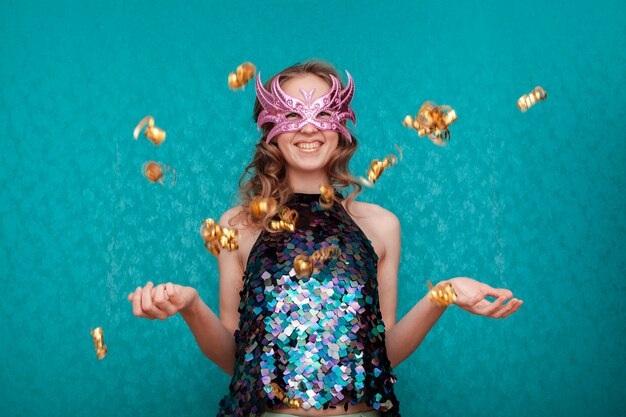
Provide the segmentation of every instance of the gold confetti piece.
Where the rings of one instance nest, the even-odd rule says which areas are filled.
[[[103,359],[107,353],[107,347],[104,343],[103,334],[103,329],[100,327],[90,330],[94,344],[94,347],[96,351],[96,355],[99,360]]]
[[[236,71],[229,74],[228,79],[228,84],[230,88],[234,90],[244,88],[247,83],[253,78],[256,71],[256,68],[254,64],[250,62],[245,62],[237,67]]]
[[[148,161],[142,166],[142,170],[144,175],[147,179],[153,183],[157,182],[165,186],[165,181],[169,173],[170,180],[168,186],[173,186],[176,181],[176,171],[169,166],[164,164],[152,161]]]
[[[278,398],[281,402],[291,408],[298,408],[302,407],[303,403],[302,399],[298,398],[289,398],[283,390],[279,387],[277,383],[272,382],[270,385],[273,392]]]
[[[200,233],[205,243],[205,247],[215,256],[219,255],[221,249],[225,248],[230,251],[237,250],[238,248],[238,230],[221,226],[215,222],[215,220],[209,218],[204,220],[200,228]]]
[[[294,267],[298,277],[310,276],[313,272],[313,264],[310,260],[308,256],[301,254],[294,259]]]
[[[403,125],[407,127],[415,129],[420,137],[427,135],[432,142],[440,146],[444,146],[450,138],[449,126],[457,120],[456,112],[450,106],[446,105],[439,106],[434,102],[430,101],[426,101],[420,108],[415,118],[409,115],[404,118]]]
[[[295,230],[295,226],[298,218],[298,214],[296,210],[290,209],[284,206],[279,213],[279,220],[272,220],[270,223],[269,228],[274,231],[279,231],[284,230],[292,232]]]
[[[365,185],[369,187],[373,187],[375,183],[380,177],[383,171],[387,168],[395,165],[398,161],[398,157],[394,154],[390,154],[381,161],[377,159],[372,161],[367,173],[367,179],[360,177],[360,181]],[[400,160],[402,157],[402,152],[401,148],[395,145],[399,152]]]
[[[517,102],[517,106],[521,112],[525,112],[531,107],[537,103],[537,102],[545,100],[547,98],[547,94],[543,88],[539,86],[536,86],[531,93],[524,95],[519,98]]]
[[[324,209],[329,209],[333,206],[334,202],[334,189],[330,186],[322,184],[320,187],[320,195],[319,202],[320,206]]]
[[[430,280],[427,283],[429,289],[428,298],[439,306],[446,307],[452,304],[456,301],[457,297],[451,284],[449,283],[438,283],[434,288]]]
[[[325,261],[332,258],[338,258],[341,254],[340,248],[334,245],[332,245],[327,247],[321,248],[313,252],[313,254],[309,257],[302,254],[298,255],[294,260],[294,267],[298,277],[309,276],[321,270]]]
[[[133,131],[133,137],[137,140],[140,133],[144,126],[148,125],[147,126],[144,132],[144,134],[154,145],[158,146],[165,140],[166,136],[166,132],[155,126],[154,125],[154,119],[152,116],[148,115],[140,121]]]
[[[252,217],[256,220],[260,220],[264,218],[267,214],[276,210],[277,203],[274,198],[268,197],[255,196],[250,203],[250,210]]]

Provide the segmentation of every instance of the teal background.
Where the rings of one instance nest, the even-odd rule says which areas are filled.
[[[126,294],[151,279],[195,286],[207,304],[218,312],[217,261],[204,249],[197,229],[205,217],[216,217],[235,203],[236,183],[258,137],[251,119],[254,88],[231,92],[225,78],[241,61],[253,61],[266,77],[297,61],[316,56],[350,71],[358,86],[353,106],[357,114],[360,148],[350,165],[355,175],[364,175],[371,159],[392,153],[394,143],[404,148],[404,159],[359,198],[391,209],[402,220],[402,257],[399,278],[399,318],[425,294],[425,283],[463,274],[512,291],[526,302],[519,312],[505,320],[484,319],[452,307],[414,354],[397,368],[397,391],[403,416],[563,416],[624,415],[626,345],[625,280],[625,109],[626,6],[620,1],[460,1],[432,2],[186,1],[18,2],[0,1],[0,282],[0,402],[3,416],[212,416],[230,379],[201,354],[181,317],[152,322],[134,317]],[[448,147],[440,148],[402,126],[401,120],[429,99],[454,107],[458,115]],[[148,160],[162,161],[177,170],[178,180],[172,189],[150,183],[141,174],[141,165]],[[161,147],[131,137],[132,128],[149,113],[168,134]],[[537,85],[545,87],[549,97],[524,114],[516,109],[517,98]],[[89,328],[102,325],[110,354],[102,361],[96,360]]]

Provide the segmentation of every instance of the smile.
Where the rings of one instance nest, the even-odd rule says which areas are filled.
[[[317,149],[322,145],[322,144],[323,143],[315,141],[317,142],[302,142],[298,144],[295,145],[303,151],[308,152],[313,152]]]

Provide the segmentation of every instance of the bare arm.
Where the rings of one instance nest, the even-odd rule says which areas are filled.
[[[400,258],[401,241],[400,236],[400,223],[395,215],[381,208],[377,208],[376,223],[374,237],[379,239],[383,243],[378,246],[384,248],[383,257],[379,260],[378,269],[379,295],[382,316],[385,324],[386,334],[385,338],[387,354],[392,366],[396,366],[412,354],[421,343],[442,314],[444,309],[432,303],[425,297],[413,307],[409,313],[396,323],[397,298],[398,290],[398,270]]]
[[[163,320],[179,312],[190,328],[199,347],[204,354],[228,374],[232,375],[234,367],[235,349],[234,337],[220,321],[209,307],[203,302],[194,288],[170,283],[160,284],[155,287],[152,282],[148,282],[144,287],[137,287],[134,293],[129,294],[128,299],[133,303],[133,312],[135,316],[150,319],[159,319]]]
[[[437,306],[424,296],[393,328],[386,333],[386,345],[388,357],[392,367],[395,367],[407,358],[414,352],[443,313],[446,308]]]
[[[238,325],[238,317],[239,293],[241,289],[243,272],[238,253],[222,250],[218,258],[220,281],[220,318],[203,302],[194,288],[170,283],[155,286],[149,281],[146,286],[137,288],[128,298],[133,304],[133,313],[138,317],[163,320],[179,312],[189,327],[201,351],[222,370],[229,375],[233,375],[235,360],[236,348],[234,333]],[[220,220],[220,224],[228,227],[227,220],[238,210],[234,208],[225,213]]]
[[[379,297],[382,315],[386,331],[385,340],[388,357],[393,367],[397,366],[415,351],[444,312],[446,307],[441,307],[428,299],[426,294],[415,305],[400,321],[396,323],[398,269],[400,257],[400,224],[395,215],[379,207],[375,207],[370,221],[364,226],[369,227],[372,238],[377,240],[381,255],[378,266]],[[472,279],[464,277],[457,277],[449,280],[458,296],[455,305],[474,314],[495,318],[505,318],[519,309],[523,301],[513,297],[512,291],[504,289],[497,289]],[[494,302],[488,301],[485,297],[498,297]]]
[[[191,330],[198,345],[203,353],[226,373],[232,377],[234,369],[236,347],[233,333],[223,325],[219,319],[207,305],[203,302],[199,296],[196,296],[194,302],[186,309],[180,311],[181,315]]]

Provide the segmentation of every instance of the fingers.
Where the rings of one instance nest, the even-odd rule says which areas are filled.
[[[500,297],[511,298],[513,297],[513,293],[510,290],[502,288],[493,288],[486,284],[482,284],[485,286],[483,288],[484,296]]]
[[[173,305],[177,305],[179,301],[179,295],[175,285],[173,283],[169,282],[165,284],[165,290],[167,293],[168,297],[170,301]]]
[[[149,281],[144,287],[137,287],[135,291],[128,295],[128,300],[132,302],[133,306],[133,314],[138,317],[153,319],[157,318],[163,320],[172,315],[178,313],[178,308],[171,302],[173,301],[169,294],[176,294],[175,286],[171,283],[155,285]]]
[[[133,310],[133,314],[138,317],[146,317],[142,310],[141,305],[141,287],[137,287],[135,291],[132,295]]]
[[[166,314],[166,318],[176,313],[178,310],[172,303],[170,299],[166,290],[166,284],[161,284],[156,287],[154,303],[158,309]]]
[[[493,305],[500,299],[497,300],[490,306],[485,309],[485,313],[480,313],[488,317],[495,318],[505,318],[517,311],[523,302],[519,299],[513,298],[505,304],[500,303],[500,305],[493,309]]]
[[[488,300],[483,300],[477,304],[475,309],[478,314],[491,317],[495,314],[500,310],[502,305],[506,300],[507,298],[503,296],[499,296],[495,301],[491,302],[487,301]]]
[[[499,317],[494,316],[494,317],[499,318],[505,318],[517,311],[521,306],[523,303],[523,301],[518,299],[512,299],[503,309],[500,313]]]

